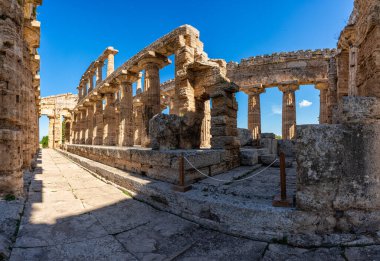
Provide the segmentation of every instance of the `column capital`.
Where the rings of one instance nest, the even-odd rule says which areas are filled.
[[[171,64],[171,60],[167,57],[156,52],[152,51],[148,51],[142,55],[141,59],[138,63],[138,65],[143,71],[147,65],[152,63],[157,65],[160,69],[164,67],[169,64]]]
[[[315,84],[315,88],[321,91],[323,90],[327,90],[329,88],[329,84],[328,80],[324,81],[317,81]]]
[[[298,81],[293,81],[289,82],[284,82],[280,84],[279,85],[278,87],[280,91],[285,93],[288,92],[293,92],[299,90],[299,85]]]

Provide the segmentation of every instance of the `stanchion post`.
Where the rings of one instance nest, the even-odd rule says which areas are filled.
[[[275,196],[273,202],[272,200],[272,205],[276,207],[292,207],[293,205],[293,199],[289,197],[287,197],[286,184],[286,169],[285,154],[282,152],[280,152],[280,195]]]
[[[174,191],[183,192],[185,192],[191,189],[191,185],[186,186],[185,183],[185,170],[184,157],[184,153],[182,152],[178,159],[179,170],[178,185],[174,185],[173,188]]]

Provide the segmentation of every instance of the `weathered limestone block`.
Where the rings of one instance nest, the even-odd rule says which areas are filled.
[[[295,157],[295,146],[296,142],[293,140],[278,140],[278,153],[282,152],[284,153],[286,157]],[[297,127],[298,129],[298,126]]]
[[[248,129],[238,128],[238,138],[242,147],[245,146],[251,146],[253,141],[252,131]]]
[[[150,124],[150,137],[152,149],[159,149],[163,150],[168,149],[188,149],[199,148],[201,140],[200,141],[201,126],[202,120],[196,117],[194,117],[189,113],[182,117],[175,115],[156,114],[150,121],[149,126]]]
[[[260,140],[260,145],[265,148],[267,148],[269,153],[277,155],[277,150],[278,142],[275,138],[271,137],[265,138],[269,135],[264,135]],[[274,134],[273,135],[274,137]]]
[[[336,218],[339,229],[347,231],[367,229],[367,220],[372,212],[380,211],[380,183],[379,179],[380,173],[380,163],[378,159],[380,152],[380,121],[367,124],[351,124],[315,126],[311,125],[301,127],[297,143],[298,182],[297,195],[297,206],[303,210],[327,213],[337,213]],[[348,213],[353,210],[357,211],[354,216],[348,217]],[[373,224],[379,227],[380,223],[375,219]],[[359,214],[368,218],[359,218]]]
[[[380,118],[380,99],[375,97],[343,97],[341,102],[338,107],[335,117],[334,121],[337,123],[370,123],[378,121]]]
[[[241,165],[246,166],[252,166],[258,164],[258,160],[259,156],[257,149],[253,149],[241,148],[240,151],[240,161]]]
[[[181,119],[178,115],[173,115],[157,114],[151,119],[149,124],[151,129],[149,130],[152,149],[160,149],[164,150],[169,149],[179,149],[180,132],[181,124]]]
[[[296,147],[297,153],[296,158],[298,166],[297,171],[298,176],[297,199],[297,205],[299,209],[310,211],[331,211],[332,205],[336,195],[338,183],[343,174],[343,165],[342,167],[344,147],[343,143],[344,137],[344,131],[341,125],[305,125],[300,127],[298,134]]]

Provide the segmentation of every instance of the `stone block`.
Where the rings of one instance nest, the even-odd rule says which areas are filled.
[[[269,154],[273,154],[277,155],[277,140],[272,138],[262,138],[260,141],[261,146],[268,149]]]
[[[252,131],[251,131],[248,129],[238,128],[238,138],[242,147],[245,146],[251,146],[253,141],[253,138]]]
[[[258,164],[258,157],[259,159],[258,153],[256,149],[240,149],[240,159],[241,165],[246,166],[252,166]]]
[[[282,152],[284,153],[286,157],[295,157],[295,143],[297,143],[293,140],[278,140],[278,155],[281,151]]]
[[[277,156],[278,155],[272,154],[268,154],[266,155],[261,155],[259,158],[260,162],[264,165],[269,165],[271,164],[276,160]]]
[[[275,139],[275,134],[273,133],[261,133],[261,139],[270,138],[271,139]]]

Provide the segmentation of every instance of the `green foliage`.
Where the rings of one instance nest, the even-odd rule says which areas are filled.
[[[282,138],[283,137],[279,135],[275,135],[275,137],[277,140],[281,140]]]
[[[48,146],[49,139],[48,136],[44,136],[40,142],[40,143],[42,146],[42,148],[47,148]]]
[[[7,201],[12,201],[16,199],[16,197],[14,195],[10,194],[7,195],[3,198]]]

